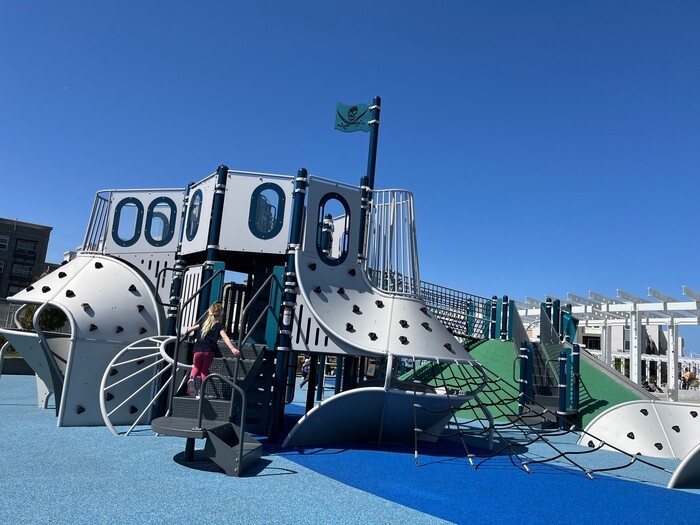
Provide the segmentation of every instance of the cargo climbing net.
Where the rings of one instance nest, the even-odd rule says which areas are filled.
[[[507,381],[479,363],[449,362],[441,361],[415,362],[410,375],[415,384],[428,385],[446,396],[445,411],[450,413],[450,420],[441,435],[432,435],[418,427],[414,429],[415,462],[419,464],[419,436],[440,439],[459,440],[474,472],[496,458],[508,457],[515,466],[531,475],[533,465],[552,463],[567,466],[593,480],[594,474],[621,470],[639,464],[671,474],[673,471],[635,454],[631,454],[597,438],[531,398],[526,398]],[[438,411],[422,406],[417,395],[419,388],[414,388],[414,410]],[[575,444],[581,434],[591,438],[588,447]],[[593,456],[603,449],[608,453],[602,458]],[[461,405],[450,397],[467,399]]]

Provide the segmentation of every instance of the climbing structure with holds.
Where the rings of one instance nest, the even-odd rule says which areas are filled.
[[[333,341],[347,353],[356,354],[393,355],[429,359],[440,358],[473,361],[461,344],[431,313],[423,301],[409,294],[385,292],[374,286],[367,276],[362,260],[359,243],[360,237],[359,222],[349,210],[359,210],[361,196],[359,188],[314,179],[308,189],[307,219],[302,248],[297,251],[296,262],[299,290],[303,302]],[[322,247],[325,209],[331,199],[344,206],[347,217],[334,223],[344,229],[341,233],[334,231],[334,237],[340,239],[340,246]],[[375,236],[383,232],[373,232]]]
[[[14,296],[13,301],[39,305],[35,318],[40,315],[43,308],[50,307],[60,309],[66,316],[69,333],[44,333],[35,321],[35,332],[29,333],[11,329],[0,329],[1,333],[11,342],[23,338],[26,342],[15,347],[33,367],[50,392],[54,393],[59,426],[103,425],[99,404],[99,386],[102,373],[117,352],[133,341],[161,333],[164,324],[162,308],[158,305],[152,286],[138,271],[119,259],[96,254],[79,254],[76,258]]]
[[[687,403],[675,403],[660,401],[632,401],[615,406],[596,417],[586,428],[578,443],[592,447],[601,444],[622,450],[632,454],[640,454],[654,457],[683,459],[696,447],[700,433],[700,406]]]

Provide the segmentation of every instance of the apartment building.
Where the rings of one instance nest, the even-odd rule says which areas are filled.
[[[10,219],[0,218],[0,298],[5,298],[13,295],[27,286],[46,271],[55,267],[57,265],[47,264],[45,260],[52,227],[19,221]]]

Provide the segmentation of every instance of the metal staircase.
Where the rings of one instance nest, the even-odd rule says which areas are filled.
[[[265,430],[269,409],[270,387],[263,371],[268,366],[265,345],[255,344],[244,344],[241,348],[242,358],[215,358],[199,399],[186,395],[183,382],[173,397],[171,407],[167,415],[154,419],[150,424],[155,433],[186,438],[185,461],[193,461],[195,439],[206,439],[204,454],[231,476],[239,476],[248,468],[260,459],[263,446],[247,432],[259,433]]]
[[[532,370],[531,397],[525,396],[524,401],[526,408],[518,418],[524,423],[534,428],[555,428],[558,424],[556,415],[559,407],[559,396],[557,378],[540,345],[533,342],[533,351],[531,352]]]

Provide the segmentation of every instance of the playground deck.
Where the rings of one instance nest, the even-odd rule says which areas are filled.
[[[556,519],[558,523],[581,523],[587,521],[645,523],[686,523],[687,512],[700,504],[700,490],[666,490],[669,473],[637,465],[591,479],[561,463],[532,465],[530,475],[512,457],[502,456],[488,460],[473,471],[460,443],[419,444],[418,467],[414,461],[413,447],[282,449],[279,445],[264,443],[263,461],[240,478],[219,475],[217,467],[205,459],[184,465],[181,439],[154,435],[149,427],[128,437],[114,437],[103,427],[56,427],[55,411],[37,409],[34,376],[0,376],[0,435],[4,449],[0,459],[0,520],[15,524],[72,523],[201,523],[222,515],[232,522],[250,524],[320,524],[473,523],[487,520],[493,523],[531,523]],[[608,466],[616,454],[602,452],[586,455],[587,459]],[[306,391],[297,391],[295,411],[301,413]],[[563,437],[558,446],[568,450],[575,447],[572,437]],[[526,453],[531,459],[538,458],[538,444]],[[654,460],[673,470],[677,461]]]

